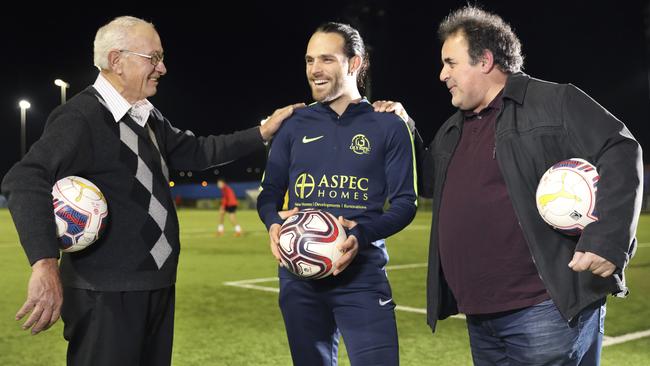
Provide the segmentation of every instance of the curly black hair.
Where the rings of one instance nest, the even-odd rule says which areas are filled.
[[[468,5],[450,13],[440,24],[438,30],[438,36],[442,44],[449,37],[462,32],[468,44],[468,51],[472,65],[477,64],[481,59],[485,50],[489,50],[493,54],[494,62],[500,70],[506,73],[512,73],[519,72],[523,67],[524,57],[521,52],[521,43],[509,24],[504,21],[500,16],[483,10],[475,6]]]

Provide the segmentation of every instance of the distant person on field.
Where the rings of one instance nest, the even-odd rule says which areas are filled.
[[[227,212],[230,221],[235,229],[235,236],[242,236],[241,226],[237,223],[236,212],[238,206],[238,202],[235,194],[231,187],[227,184],[223,178],[217,180],[217,185],[221,191],[222,196],[220,209],[219,222],[217,235],[221,237],[224,233],[224,217]]]

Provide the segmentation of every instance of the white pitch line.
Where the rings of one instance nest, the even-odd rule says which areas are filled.
[[[417,308],[406,306],[401,305],[397,305],[395,309],[396,310],[415,313],[421,314],[425,314],[426,316],[426,309],[424,308]],[[451,317],[451,318],[460,319],[464,319],[466,318],[464,314],[457,314],[452,316]]]
[[[272,278],[261,278],[238,281],[225,282],[224,285],[242,288],[258,290],[262,291],[275,293],[279,293],[279,289],[275,287],[269,287],[265,286],[253,285],[253,283],[274,282],[278,280],[277,276]],[[426,314],[426,309],[422,308],[418,308],[401,305],[397,305],[395,310],[414,313],[422,314]],[[450,317],[460,319],[465,319],[465,316],[462,314],[458,314]],[[416,268],[415,266],[408,268]],[[401,268],[407,268],[406,266]]]
[[[224,285],[274,293],[279,293],[279,288],[273,287],[255,285],[256,283],[275,282],[279,281],[277,277],[269,277],[265,278],[259,278],[235,281],[224,282]],[[643,338],[650,336],[650,330],[635,332],[612,337],[610,336],[604,336],[602,346],[606,347]],[[426,267],[427,263],[416,263],[412,264],[408,264],[388,266],[385,268],[391,270],[418,268]],[[395,310],[426,315],[426,309],[401,305],[397,305]],[[452,315],[451,318],[460,319],[465,319],[465,315],[463,314]],[[639,247],[646,247],[650,246],[650,243],[640,243]]]
[[[242,287],[241,285],[257,283],[274,282],[278,280],[278,277],[269,277],[265,278],[258,278],[245,280],[224,282],[224,284],[229,286]],[[394,265],[385,267],[388,270],[396,270],[407,269],[427,267],[427,263],[414,263],[412,264]]]
[[[224,285],[242,288],[264,291],[266,292],[279,293],[279,289],[277,287],[261,286],[255,284],[270,282],[277,282],[279,277],[268,277],[266,278],[259,278],[235,281],[224,282]],[[387,266],[386,270],[398,270],[405,269],[422,268],[427,266],[427,263],[413,263],[411,264],[407,264]],[[422,314],[426,314],[426,309],[422,308],[408,307],[410,306],[397,305],[395,309],[401,311]],[[465,315],[460,314],[452,316],[454,318],[465,319]]]
[[[604,336],[602,346],[605,347],[627,342],[643,338],[650,336],[650,329],[648,330],[630,333],[619,336]],[[397,305],[395,309],[396,310],[407,312],[422,314],[426,315],[426,309],[420,308],[408,307],[410,306]],[[466,319],[465,314],[458,314],[451,316],[451,318],[462,319]]]
[[[224,285],[275,293],[280,293],[278,288],[254,285],[249,283],[255,283],[270,282],[278,279],[276,278],[261,278],[257,279],[229,282],[225,282]],[[602,347],[606,347],[639,339],[650,336],[650,330],[635,332],[613,337],[609,336],[604,336],[603,338]],[[400,305],[395,306],[395,311],[400,311],[426,315],[426,309]],[[464,320],[466,318],[464,314],[457,314],[450,317],[452,318]]]
[[[604,337],[603,343],[603,347],[614,345],[631,341],[643,338],[650,336],[650,329],[641,331],[625,334],[620,336],[610,337]]]
[[[223,284],[227,285],[232,286],[237,286],[241,284],[248,284],[255,283],[270,282],[277,281],[279,277],[268,277],[266,278],[259,278],[246,280],[234,281],[226,282]]]
[[[408,312],[416,313],[421,314],[426,314],[426,309],[420,308],[408,307],[410,306],[397,305],[395,308],[395,310],[403,311]]]
[[[270,287],[253,285],[245,284],[225,283],[224,284],[226,285],[243,288],[264,291],[268,292],[279,293],[279,288]]]

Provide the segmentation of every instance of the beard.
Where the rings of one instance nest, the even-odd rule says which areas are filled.
[[[327,103],[332,101],[336,99],[341,96],[343,89],[343,82],[341,77],[335,77],[330,80],[326,88],[319,88],[312,83],[309,83],[311,90],[313,99],[318,102],[323,103]]]

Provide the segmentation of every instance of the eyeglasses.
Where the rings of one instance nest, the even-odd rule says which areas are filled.
[[[161,62],[163,62],[164,58],[164,54],[160,52],[156,51],[154,52],[150,55],[145,54],[131,51],[129,50],[123,49],[118,51],[136,55],[145,58],[149,59],[151,64],[155,67]]]

